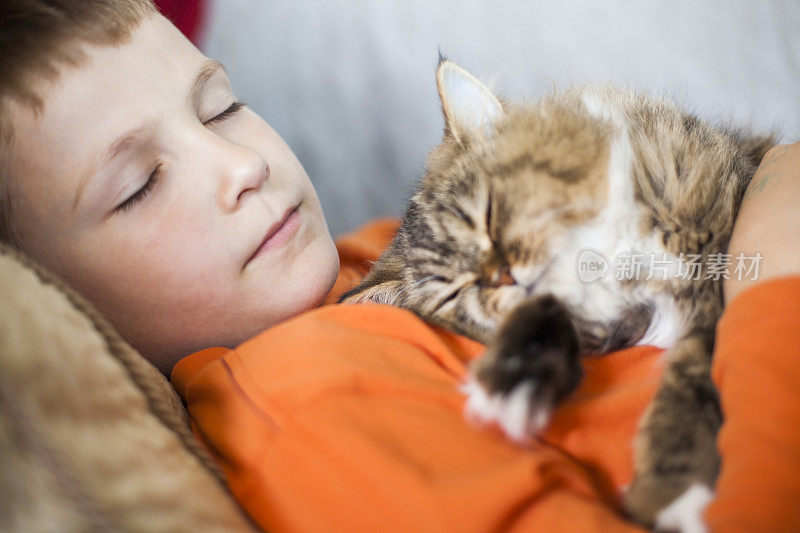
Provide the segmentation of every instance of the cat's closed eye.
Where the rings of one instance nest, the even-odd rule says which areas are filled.
[[[448,205],[444,206],[459,219],[465,223],[470,229],[476,229],[476,224],[472,217],[466,213],[463,209],[456,205]]]

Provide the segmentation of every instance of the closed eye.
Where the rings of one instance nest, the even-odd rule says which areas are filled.
[[[457,206],[451,205],[447,205],[446,208],[464,222],[471,228],[474,229],[476,226],[474,220],[461,209]]]
[[[160,163],[149,177],[145,184],[130,197],[114,209],[114,212],[122,212],[126,211],[145,198],[155,187],[158,183],[161,176],[162,166]],[[240,110],[246,106],[246,103],[240,100],[235,100],[229,107],[219,114],[203,123],[207,126],[221,122],[234,115]]]
[[[162,164],[159,164],[152,172],[145,184],[131,196],[113,210],[116,212],[123,212],[131,208],[137,203],[145,198],[160,180],[162,172]]]
[[[247,105],[246,103],[240,100],[236,100],[225,110],[219,114],[204,122],[204,125],[211,125],[216,123],[221,122],[235,114]]]
[[[491,234],[491,229],[492,207],[492,196],[490,191],[487,201],[486,220],[486,229],[487,233]]]
[[[454,289],[448,294],[442,297],[433,310],[433,314],[437,312],[448,303],[455,299],[464,287],[464,285],[460,285]]]

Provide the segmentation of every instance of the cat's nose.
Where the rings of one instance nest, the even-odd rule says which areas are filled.
[[[494,265],[488,268],[484,269],[484,275],[482,279],[482,284],[492,287],[496,287],[512,285],[516,284],[516,281],[510,272],[508,265],[503,264],[501,265]]]

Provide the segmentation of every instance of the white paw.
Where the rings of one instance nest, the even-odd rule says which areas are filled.
[[[676,530],[682,533],[705,533],[707,529],[702,518],[703,512],[707,505],[712,501],[714,494],[709,488],[696,482],[657,515],[655,526],[657,530]]]
[[[520,383],[507,395],[495,394],[489,395],[484,388],[474,380],[470,380],[461,387],[461,391],[468,396],[465,408],[466,415],[469,419],[484,423],[497,423],[511,440],[522,443],[527,441],[545,427],[550,418],[551,408],[545,405],[539,406],[533,404],[534,383],[528,381]]]

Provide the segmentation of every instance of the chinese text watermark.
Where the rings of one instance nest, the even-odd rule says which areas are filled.
[[[736,255],[723,253],[701,254],[681,254],[677,257],[664,253],[645,253],[625,252],[619,253],[610,261],[597,250],[585,249],[579,254],[577,267],[580,280],[587,283],[611,276],[618,281],[629,280],[648,280],[655,279],[665,281],[672,278],[691,280],[710,279],[716,281],[723,279],[757,280],[763,256],[758,252],[748,255],[741,253]]]

